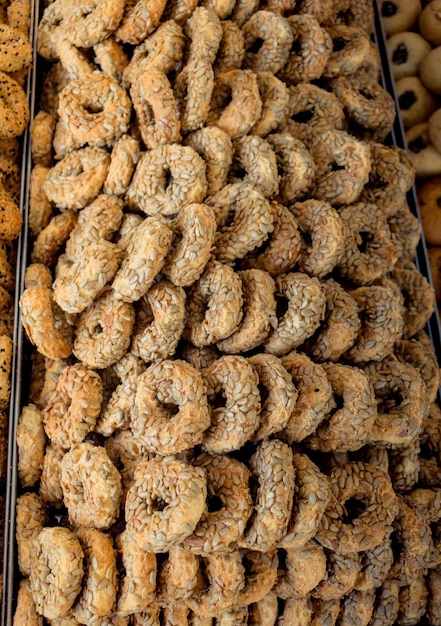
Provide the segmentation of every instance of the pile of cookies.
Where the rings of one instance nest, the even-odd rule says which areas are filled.
[[[15,507],[19,580],[14,624],[174,625],[411,624],[426,613],[431,625],[439,620],[441,416],[436,400],[439,383],[438,361],[424,329],[435,308],[434,290],[413,264],[421,226],[405,201],[415,174],[405,150],[384,144],[394,120],[393,99],[379,84],[380,60],[370,38],[373,26],[371,2],[217,2],[207,5],[181,1],[88,3],[55,0],[44,10],[38,31],[38,51],[47,63],[38,112],[31,124],[33,165],[29,201],[30,261],[20,302],[21,320],[33,350],[30,396],[21,413],[17,431],[19,493]]]

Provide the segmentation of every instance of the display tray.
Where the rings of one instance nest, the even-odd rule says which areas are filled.
[[[18,241],[18,256],[15,297],[16,322],[14,332],[14,349],[11,382],[11,397],[9,419],[8,472],[6,491],[5,532],[5,543],[3,569],[3,592],[1,608],[1,625],[12,626],[19,580],[15,534],[15,505],[20,492],[17,467],[16,431],[22,407],[27,403],[30,384],[30,361],[31,347],[26,337],[21,321],[21,316],[18,303],[24,290],[24,278],[29,259],[30,244],[28,222],[28,204],[31,166],[30,133],[26,130],[23,140],[24,147],[22,177],[22,193],[21,206],[23,214],[23,229]],[[32,2],[32,38],[35,61],[30,71],[27,82],[27,92],[29,99],[32,119],[36,113],[38,86],[41,81],[40,67],[36,50],[36,35],[40,12],[38,2]],[[374,1],[375,17],[375,31],[373,36],[382,60],[382,83],[395,100],[397,112],[398,107],[393,78],[388,63],[385,40],[377,5]],[[428,323],[426,328],[435,349],[439,362],[441,362],[441,328],[438,314],[434,313]],[[419,271],[432,282],[425,241],[423,236],[418,246],[415,262]],[[404,148],[406,147],[404,130],[398,113],[388,142]],[[413,213],[420,218],[416,193],[414,188],[408,192],[408,203]],[[441,401],[440,393],[437,400]]]

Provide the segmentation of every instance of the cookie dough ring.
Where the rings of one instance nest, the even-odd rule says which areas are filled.
[[[389,476],[385,471],[363,462],[352,462],[340,467],[336,467],[330,472],[329,479],[333,498],[322,518],[316,538],[325,548],[345,554],[373,549],[382,542],[386,533],[391,526],[398,512],[398,504],[397,497],[393,490]],[[363,511],[356,510],[351,517],[351,521],[347,522],[338,514],[338,510],[345,511],[345,503],[355,497],[362,505]]]
[[[63,508],[63,495],[60,482],[61,472],[61,461],[66,451],[58,446],[46,445],[45,454],[43,459],[42,470],[40,480],[40,489],[39,491],[42,502],[46,505],[59,509]]]
[[[204,469],[207,481],[207,507],[197,525],[193,534],[185,539],[182,546],[193,553],[204,556],[209,556],[230,551],[242,537],[248,520],[253,510],[253,503],[249,488],[250,472],[244,464],[237,460],[223,455],[202,453],[193,461],[193,465]],[[210,503],[220,499],[219,503],[212,512]]]
[[[271,202],[270,206],[273,217],[273,231],[261,246],[247,255],[243,260],[241,266],[248,269],[253,268],[266,271],[274,277],[289,271],[294,267],[300,252],[301,238],[297,222],[291,211],[283,205],[276,202]]]
[[[156,578],[156,600],[161,607],[174,606],[184,603],[190,598],[197,583],[197,576],[199,565],[198,557],[192,552],[186,549],[180,544],[169,549],[166,560],[159,565]]]
[[[277,356],[282,356],[303,344],[308,337],[312,336],[320,324],[324,316],[326,302],[323,287],[317,278],[308,276],[300,272],[292,272],[275,279],[276,287],[276,296],[286,301],[286,312],[278,318],[273,330],[263,344],[264,350]]]
[[[291,515],[286,532],[278,543],[278,547],[288,550],[301,548],[308,545],[309,541],[315,536],[321,520],[330,500],[331,494],[329,483],[326,477],[306,454],[295,452],[293,456],[293,465],[295,472],[295,493]]]
[[[219,17],[213,6],[198,6],[193,12],[191,16],[184,26],[184,31],[190,41],[189,44],[188,57],[189,61],[194,61],[204,59],[207,64],[212,65],[215,61],[223,33],[220,19],[224,19]]]
[[[173,233],[167,221],[161,217],[150,216],[144,219],[135,230],[128,246],[127,253],[112,283],[115,299],[130,303],[140,300],[147,292],[164,265],[166,257],[171,245]]]
[[[16,435],[18,458],[17,466],[20,483],[23,488],[34,486],[41,476],[46,438],[43,426],[42,414],[35,404],[29,404],[24,406],[21,412],[16,430]]]
[[[252,436],[259,426],[260,407],[260,393],[258,387],[259,380],[257,373],[245,357],[235,355],[223,355],[202,373],[206,387],[211,416],[211,424],[206,431],[202,445],[203,449],[212,454],[229,452],[240,449]],[[221,406],[217,406],[216,399],[222,395],[225,399]]]
[[[282,364],[281,360],[270,354],[259,353],[250,357],[249,361],[257,372],[259,379],[259,384],[260,388],[265,390],[261,409],[260,420],[260,427],[253,437],[254,440],[264,439],[275,433],[279,433],[288,423],[294,409],[298,394],[297,390],[291,377]]]
[[[264,439],[258,446],[249,463],[252,472],[257,482],[257,489],[253,513],[250,518],[244,533],[243,539],[239,541],[239,545],[248,549],[266,552],[275,546],[286,533],[292,509],[295,489],[295,470],[293,464],[293,454],[291,448],[286,444],[277,439]]]
[[[214,84],[214,71],[211,64],[206,62],[205,58],[197,58],[189,61],[175,79],[173,86],[179,112],[179,117],[181,124],[181,129],[183,134],[200,129],[205,123],[209,110]]]
[[[262,112],[262,102],[255,73],[250,70],[237,69],[218,74],[215,78],[215,82],[210,106],[210,110],[206,120],[208,126],[216,126],[225,132],[234,140],[247,134],[259,120]]]
[[[403,31],[390,36],[387,40],[387,52],[390,65],[395,81],[397,81],[405,76],[414,76],[418,75],[419,66],[423,58],[430,52],[431,48],[430,44],[419,32]]]
[[[179,287],[189,287],[199,279],[209,261],[216,234],[216,222],[213,210],[205,204],[190,204],[182,207],[172,224],[177,242],[172,247],[171,251],[166,257],[162,273],[170,279],[173,284]]]
[[[192,595],[187,602],[188,607],[200,618],[216,618],[219,614],[233,606],[237,595],[244,583],[244,570],[239,550],[230,553],[221,555],[214,555],[204,558],[197,574],[198,579]]]
[[[120,474],[107,455],[105,448],[84,442],[74,445],[64,456],[61,463],[61,481],[64,503],[68,510],[70,522],[75,526],[93,527],[99,529],[107,529],[115,522],[119,514],[120,504],[122,493]]]
[[[281,15],[268,10],[257,10],[242,27],[242,32],[244,36],[245,53],[243,67],[257,72],[270,72],[276,75],[287,62],[293,40],[293,34],[288,20]]]
[[[84,440],[90,431],[94,430],[96,421],[101,409],[102,397],[102,383],[99,374],[79,364],[66,367],[59,377],[50,401],[43,409],[42,414],[45,431],[52,444],[67,449]]]
[[[34,241],[31,253],[31,259],[32,263],[41,263],[49,267],[54,265],[60,252],[68,239],[78,220],[78,214],[71,210],[66,210],[50,218],[46,226],[40,232]]]
[[[142,139],[147,149],[152,149],[165,144],[179,143],[181,138],[180,131],[180,122],[178,118],[178,109],[171,85],[165,73],[156,69],[145,69],[137,74],[136,80],[132,84],[130,88],[130,94],[138,122]]]
[[[403,307],[401,295],[390,280],[382,284],[360,287],[351,292],[351,296],[355,301],[358,307],[359,317],[361,324],[356,338],[353,344],[345,354],[345,358],[355,363],[361,363],[371,361],[380,361],[392,353],[396,342],[401,339],[403,330]]]
[[[402,493],[406,493],[418,483],[420,468],[420,447],[419,440],[417,439],[406,446],[403,446],[395,450],[389,450],[388,454],[389,462],[389,471],[393,486],[396,492]]]
[[[213,67],[214,73],[217,74],[230,71],[241,67],[245,53],[244,40],[244,35],[238,24],[230,19],[221,21],[222,32],[222,36]]]
[[[285,561],[283,569],[279,569],[276,586],[272,590],[277,592],[277,596],[287,600],[290,598],[307,598],[309,601],[309,595],[327,575],[327,561],[325,551],[320,545],[313,541],[309,541],[303,546],[296,548],[289,548],[285,550]]]
[[[63,22],[68,16],[71,5],[59,0],[45,7],[37,28],[38,36],[38,40],[37,51],[40,56],[49,61],[54,61],[57,59],[56,48],[56,44],[63,26]]]
[[[207,184],[205,172],[206,168],[204,160],[190,147],[177,144],[169,144],[159,146],[142,154],[139,160],[127,194],[128,205],[130,209],[140,210],[150,216],[160,214],[168,217],[176,215],[184,204],[200,203],[206,195]]]
[[[118,26],[122,18],[124,10],[124,0],[108,0],[105,2],[94,0],[92,3],[84,1],[77,3],[72,3],[71,9],[63,22],[63,32],[71,43],[77,47],[82,48],[89,48],[102,41],[108,37]]]
[[[328,201],[331,205],[350,204],[357,200],[364,186],[368,181],[370,169],[370,152],[368,146],[346,132],[339,130],[324,130],[313,139],[308,145],[311,154],[317,165],[316,175],[311,194],[317,199]]]
[[[163,14],[163,19],[172,21],[173,20],[179,25],[183,25],[191,16],[198,4],[196,0],[170,0],[167,5]]]
[[[388,36],[405,31],[414,29],[413,27],[417,22],[422,10],[420,1],[406,3],[408,2],[393,1],[383,0],[380,4],[379,8],[385,32]]]
[[[299,270],[311,276],[322,278],[333,270],[342,255],[344,244],[344,226],[339,214],[330,204],[324,201],[312,200],[296,203],[290,207],[297,221],[300,231],[303,236],[299,256],[297,260],[297,266]]]
[[[64,311],[54,301],[52,289],[45,287],[33,287],[24,290],[19,303],[24,328],[29,339],[36,347],[39,352],[48,358],[57,359],[66,359],[72,354],[72,326],[67,322]]]
[[[368,377],[358,368],[345,365],[339,363],[323,365],[332,388],[337,407],[332,408],[328,416],[319,424],[315,433],[308,439],[307,444],[310,448],[321,452],[358,450],[365,444],[377,414],[374,393]]]
[[[109,167],[103,187],[104,193],[117,196],[123,196],[127,191],[134,171],[139,158],[140,150],[139,141],[128,134],[123,134],[115,143],[112,149]]]
[[[135,2],[125,5],[122,19],[114,33],[115,38],[123,43],[135,45],[140,43],[157,28],[166,5],[166,0],[159,0],[153,3],[148,0],[135,0]]]
[[[313,596],[321,599],[325,601],[347,597],[354,588],[361,569],[359,554],[355,552],[349,553],[341,553],[332,551],[328,551],[326,555],[327,567],[328,576],[320,582],[316,589],[312,592]]]
[[[273,318],[276,314],[275,286],[274,281],[269,274],[261,270],[255,269],[250,269],[237,272],[242,282],[243,316],[238,328],[228,337],[216,343],[220,351],[229,354],[248,352],[258,347],[269,334]]]
[[[359,590],[366,591],[370,589],[380,587],[388,577],[389,573],[394,561],[394,554],[390,534],[387,532],[383,541],[377,546],[371,550],[366,551],[360,555],[361,569],[355,587]]]
[[[182,337],[192,342],[195,346],[200,348],[224,339],[232,334],[237,328],[243,316],[242,306],[243,302],[241,279],[235,271],[229,266],[214,261],[209,263],[200,279],[191,289],[187,297],[187,322]]]
[[[327,32],[312,15],[304,14],[292,15],[287,18],[291,28],[293,37],[292,44],[289,51],[289,56],[286,63],[279,73],[279,77],[289,85],[287,86],[310,82],[321,77],[325,68],[332,50],[332,41]]]
[[[106,617],[111,611],[115,603],[117,588],[117,578],[116,557],[111,536],[93,528],[83,528],[78,530],[77,536],[83,549],[85,560],[85,576],[80,594],[71,611],[77,620],[88,623],[97,618]]]
[[[391,275],[392,278],[400,288],[404,298],[404,312],[403,317],[404,321],[403,338],[407,339],[412,337],[423,329],[435,310],[435,292],[433,287],[425,276],[419,272],[413,264],[406,267],[395,267]]]
[[[298,392],[295,408],[287,425],[283,432],[284,437],[291,443],[301,441],[314,432],[329,410],[332,397],[332,389],[323,367],[313,361],[304,354],[293,351],[281,358],[284,367],[291,377]]]
[[[261,137],[265,137],[278,128],[284,120],[287,110],[289,99],[289,93],[286,84],[268,71],[258,71],[256,74],[259,92],[262,102],[262,109],[260,117],[256,124],[252,128],[250,132]]]
[[[236,139],[233,143],[234,151],[232,165],[230,169],[229,178],[229,183],[236,183],[241,181],[253,184],[266,198],[270,198],[278,193],[280,176],[279,176],[276,156],[269,142],[256,135],[249,135]]]
[[[222,130],[214,126],[206,126],[191,133],[185,138],[184,143],[192,148],[203,158],[206,164],[207,195],[211,195],[217,192],[225,185],[233,157],[233,148],[231,138]]]
[[[137,312],[137,317],[132,338],[131,349],[134,354],[140,357],[147,363],[155,362],[171,357],[175,352],[185,325],[185,302],[186,296],[183,289],[164,279],[154,284],[146,293]]]
[[[53,158],[53,148],[52,146],[56,123],[56,119],[53,115],[41,109],[34,117],[30,125],[31,141],[31,153],[34,166],[51,167]]]
[[[31,593],[38,613],[49,620],[60,618],[71,608],[81,589],[83,574],[83,560],[84,554],[80,542],[74,533],[63,527],[45,527],[35,539],[32,554],[32,560],[29,580]],[[54,553],[58,555],[54,560]]]
[[[10,242],[18,238],[23,224],[23,219],[19,207],[10,194],[4,189],[0,187],[0,241]]]
[[[358,304],[351,294],[336,281],[331,278],[324,282],[326,305],[324,319],[317,331],[306,343],[305,349],[308,355],[312,357],[315,362],[338,361],[345,352],[351,348],[359,334],[361,325],[359,314]]]
[[[231,263],[237,259],[241,259],[248,253],[262,244],[273,229],[273,216],[270,205],[262,193],[252,184],[248,182],[228,184],[214,195],[207,198],[205,203],[214,210],[218,226],[213,253],[218,262],[225,263]]]
[[[400,362],[408,363],[417,369],[422,377],[427,387],[429,404],[436,402],[437,393],[440,385],[440,370],[434,348],[428,335],[422,331],[410,339],[400,341],[396,344],[394,352]]]
[[[152,459],[140,461],[135,471],[134,482],[127,494],[125,509],[127,533],[143,550],[156,553],[163,552],[180,543],[187,537],[193,533],[204,511],[207,492],[205,473],[201,468],[188,465],[173,456],[158,456]]]
[[[110,162],[110,157],[106,151],[97,147],[86,147],[69,153],[48,172],[44,185],[44,189],[48,199],[60,209],[81,209],[91,203],[98,195],[105,180]]]
[[[342,75],[351,75],[361,68],[367,57],[370,51],[370,42],[368,37],[361,27],[340,24],[328,27],[326,32],[330,35],[332,42],[332,50],[322,75],[326,78],[331,78]]]
[[[324,0],[320,3],[316,3],[315,0],[298,0],[295,5],[295,11],[300,14],[305,14],[312,15],[320,24],[328,22],[332,17],[334,8],[333,4],[335,4],[330,0]]]
[[[391,130],[396,114],[393,100],[389,93],[375,80],[363,81],[355,76],[343,76],[332,79],[332,90],[342,103],[348,117],[357,124],[362,136],[366,134],[372,137],[372,141],[383,142]]]
[[[127,616],[145,610],[151,604],[155,597],[155,593],[157,569],[157,562],[155,554],[142,550],[131,537],[126,529],[116,537],[116,546],[123,565],[124,576],[121,576],[117,602],[114,608],[119,616]]]
[[[41,498],[35,492],[25,492],[17,498],[15,509],[15,537],[17,544],[17,557],[19,570],[22,575],[29,577],[32,564],[32,553],[34,541],[40,532],[45,526],[47,513]]]
[[[394,448],[408,445],[420,433],[422,424],[428,413],[427,392],[424,381],[418,372],[411,364],[401,363],[391,355],[378,362],[372,362],[366,366],[365,371],[371,381],[377,401],[378,414],[368,436],[368,442]]]
[[[20,624],[24,625],[31,624],[34,626],[43,626],[43,616],[38,613],[31,593],[29,579],[24,577],[20,582],[17,592],[15,609],[14,614],[14,624]]]
[[[129,348],[135,317],[133,306],[116,298],[111,289],[107,289],[79,316],[73,347],[73,354],[87,366],[96,369],[103,369],[115,363],[122,358]]]
[[[131,428],[133,433],[147,450],[162,455],[177,454],[200,444],[210,423],[209,410],[202,377],[198,371],[185,361],[167,359],[148,367],[146,371],[138,377],[136,394],[131,417]],[[174,412],[176,405],[178,410]]]
[[[392,271],[397,261],[398,253],[392,241],[389,227],[384,215],[382,206],[370,205],[363,203],[358,203],[343,208],[339,213],[343,225],[344,245],[339,259],[337,263],[337,269],[340,275],[357,285],[368,285]]]
[[[314,180],[316,169],[314,161],[303,143],[298,139],[285,132],[283,133],[273,133],[267,137],[267,141],[272,147],[276,156],[277,166],[280,175],[280,179],[277,199],[284,204],[288,204],[299,199],[307,193]]]

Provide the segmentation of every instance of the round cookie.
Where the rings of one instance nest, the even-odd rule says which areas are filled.
[[[441,174],[441,155],[431,144],[429,138],[427,121],[412,127],[406,133],[406,139],[408,150],[408,155],[415,169],[416,178],[425,178]]]
[[[427,249],[432,279],[432,283],[434,287],[437,301],[440,302],[441,300],[441,246],[429,246]]]
[[[428,131],[429,139],[433,147],[441,154],[441,107],[432,114],[428,120]]]
[[[441,244],[441,176],[436,176],[423,184],[419,187],[417,192],[423,228],[427,243],[436,246]]]
[[[437,95],[441,95],[441,45],[435,48],[430,50],[421,60],[419,65],[418,74],[422,83],[428,90]]]
[[[417,76],[406,76],[396,82],[395,87],[403,124],[406,129],[427,120],[437,107],[437,100],[423,84]]]
[[[426,5],[419,15],[418,25],[420,34],[428,41],[437,46],[441,44],[441,0],[434,0]]]
[[[391,70],[396,81],[406,76],[416,76],[422,59],[427,56],[431,49],[430,45],[419,33],[406,31],[392,35],[387,41],[387,52]],[[428,88],[430,86],[424,85]]]
[[[420,15],[422,8],[420,0],[383,0],[378,4],[384,30],[387,36],[406,31],[411,30],[416,23]]]

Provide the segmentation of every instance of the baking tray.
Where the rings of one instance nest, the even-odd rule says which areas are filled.
[[[18,253],[15,299],[15,311],[14,348],[11,378],[11,397],[9,419],[8,472],[5,499],[6,506],[4,559],[3,566],[3,590],[0,625],[5,626],[12,626],[18,586],[17,565],[17,553],[15,537],[15,505],[19,490],[17,463],[16,430],[22,407],[26,404],[29,391],[30,377],[30,346],[21,323],[21,316],[18,303],[24,288],[24,278],[29,256],[28,200],[29,196],[30,174],[32,167],[29,129],[23,136],[22,180],[20,208],[23,214],[23,229],[18,241]],[[385,39],[377,2],[374,0],[374,8],[375,20],[373,38],[378,48],[382,62],[381,83],[393,97],[398,112],[399,108],[386,50]],[[36,113],[38,85],[39,64],[34,61],[28,76],[26,90],[29,100],[32,121]],[[441,362],[441,326],[436,312],[427,324],[427,331],[431,339],[439,361]],[[415,261],[419,271],[432,282],[426,244],[422,236]],[[38,0],[33,0],[31,10],[31,40],[34,52],[34,59],[37,60],[36,43],[36,36],[40,13],[40,6]],[[400,117],[397,115],[389,139],[390,143],[406,148],[405,136]],[[411,210],[420,219],[418,204],[415,189],[410,189],[407,199]]]

